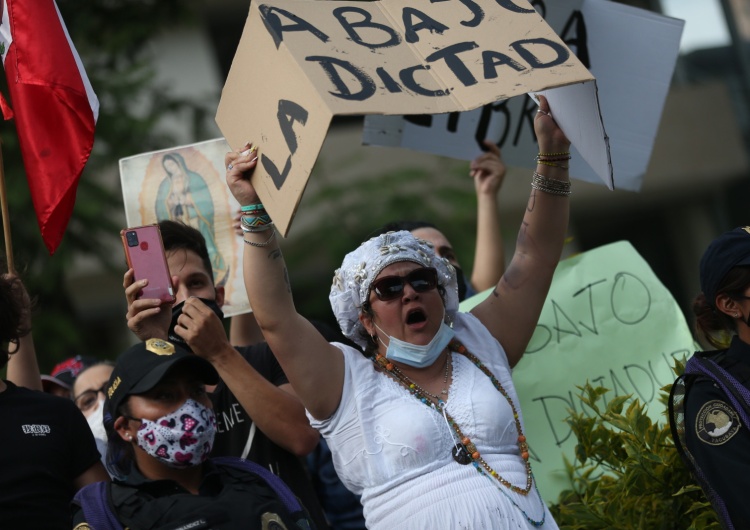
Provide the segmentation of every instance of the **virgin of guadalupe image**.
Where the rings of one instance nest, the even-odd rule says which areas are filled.
[[[205,238],[213,269],[215,284],[222,287],[227,281],[229,269],[217,246],[214,231],[214,211],[213,200],[209,189],[204,179],[197,173],[188,169],[183,157],[177,153],[163,155],[162,164],[167,176],[162,181],[159,186],[156,198],[156,215],[158,221],[167,220],[180,221],[199,230]]]

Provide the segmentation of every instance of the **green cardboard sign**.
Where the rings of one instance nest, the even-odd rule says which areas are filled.
[[[552,285],[535,332],[522,359],[512,373],[519,398],[530,448],[532,467],[540,492],[547,502],[556,502],[560,492],[571,487],[564,470],[563,453],[573,462],[576,440],[565,420],[570,410],[583,411],[577,387],[589,382],[611,389],[607,396],[631,395],[650,405],[649,414],[653,421],[665,422],[663,407],[658,399],[660,388],[674,381],[673,359],[690,356],[695,348],[691,332],[678,305],[644,260],[628,242],[622,241],[591,250],[560,262],[554,275]],[[467,312],[487,296],[489,290],[463,302],[460,309]]]

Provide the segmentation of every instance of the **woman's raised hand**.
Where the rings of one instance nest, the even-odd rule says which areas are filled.
[[[258,162],[258,156],[257,147],[248,142],[240,151],[233,152],[229,152],[225,155],[226,177],[227,184],[235,199],[242,205],[247,205],[259,202],[258,196],[250,181],[250,178]]]
[[[552,153],[565,152],[569,151],[570,142],[567,138],[554,119],[551,113],[549,104],[545,96],[539,95],[539,108],[535,116],[534,123],[534,127],[539,146],[539,153]]]

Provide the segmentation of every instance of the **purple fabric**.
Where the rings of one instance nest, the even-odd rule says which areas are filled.
[[[75,500],[82,508],[86,522],[94,529],[99,530],[123,530],[122,526],[110,508],[108,501],[107,489],[110,483],[105,482],[97,482],[86,486],[79,491],[75,496]]]
[[[739,384],[733,376],[714,361],[693,356],[687,363],[685,369],[685,374],[699,375],[708,377],[718,385],[732,405],[746,426],[750,426],[750,416],[747,411],[750,407],[750,391],[743,385]],[[698,466],[694,463],[696,473],[699,477],[699,481],[710,490],[709,497],[725,528],[729,530],[735,530],[728,512],[722,498],[713,490]],[[737,397],[738,393],[744,402],[740,402]]]
[[[732,403],[736,411],[740,416],[746,426],[750,426],[750,417],[747,412],[750,407],[750,391],[745,387],[737,382],[734,377],[716,363],[707,359],[703,359],[697,360],[694,355],[686,364],[685,373],[703,375],[712,379],[718,384],[727,397]],[[724,381],[715,377],[713,370],[723,375]],[[745,403],[740,403],[735,396],[739,392]],[[732,385],[731,389],[726,386],[727,382]],[[710,364],[710,368],[705,365]]]
[[[91,527],[97,530],[123,530],[122,526],[109,506],[107,490],[109,483],[100,482],[84,486],[75,496],[75,501],[82,507],[85,519]],[[240,469],[246,472],[260,476],[274,491],[287,509],[293,515],[301,516],[297,521],[299,528],[312,528],[305,516],[304,509],[286,484],[278,477],[259,465],[240,458],[232,457],[220,457],[212,459],[213,463]]]
[[[297,499],[287,485],[277,476],[268,470],[253,462],[237,457],[216,457],[212,459],[213,464],[224,465],[234,467],[259,476],[273,489],[289,512],[292,514],[302,511],[302,507]]]

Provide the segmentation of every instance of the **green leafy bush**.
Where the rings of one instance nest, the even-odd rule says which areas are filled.
[[[580,388],[582,402],[590,408],[588,413],[572,413],[567,420],[577,439],[574,462],[564,462],[573,488],[563,492],[551,510],[561,529],[719,529],[720,525],[713,509],[683,463],[674,445],[668,423],[653,422],[646,412],[646,405],[628,395],[605,399],[608,389],[601,387],[593,387],[588,383]],[[661,389],[661,402],[665,407],[671,384]],[[684,365],[678,362],[675,371],[681,374],[684,370]]]

